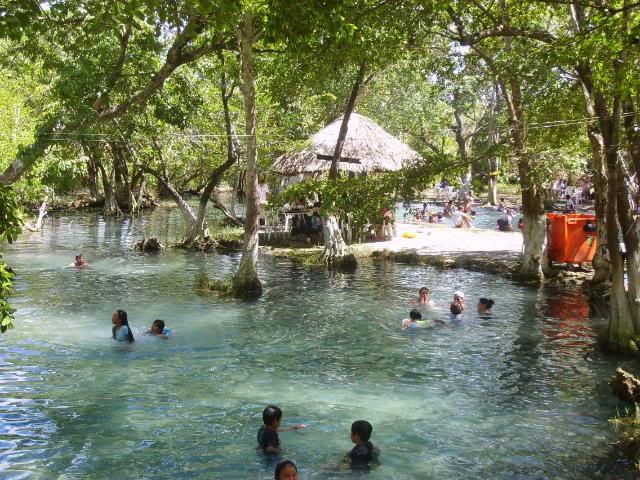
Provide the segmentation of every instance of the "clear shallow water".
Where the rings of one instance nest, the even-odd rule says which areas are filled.
[[[63,217],[47,224],[44,236],[25,236],[16,245],[4,246],[5,259],[17,269],[17,329],[0,337],[0,478],[198,478],[271,479],[274,460],[256,453],[255,436],[265,404],[274,403],[284,408],[284,425],[309,424],[305,431],[280,434],[284,456],[298,462],[303,479],[430,479],[621,478],[626,471],[609,446],[617,437],[606,421],[617,408],[606,383],[616,366],[615,359],[597,353],[584,299],[579,293],[561,294],[520,286],[498,277],[460,270],[444,272],[428,268],[387,263],[364,264],[354,275],[329,275],[263,256],[260,269],[266,291],[258,302],[244,302],[199,295],[192,290],[193,276],[202,270],[221,277],[236,270],[237,256],[168,251],[159,256],[131,253],[129,244],[144,233],[177,238],[183,224],[176,210],[160,210],[131,222]],[[469,300],[488,295],[497,300],[492,320],[476,320],[472,315],[454,325],[404,336],[398,328],[417,285],[430,286],[435,301],[444,308],[455,289],[464,289]],[[366,474],[340,469],[340,459],[351,447],[348,434],[351,422],[364,417],[374,425],[373,442],[382,450],[381,465]],[[115,307],[127,310],[138,341],[132,346],[116,345],[110,338],[110,316]],[[145,338],[141,334],[156,317],[164,318],[175,335],[168,342]],[[94,265],[85,272],[63,267],[81,250]],[[444,309],[424,310],[424,316],[443,317]]]

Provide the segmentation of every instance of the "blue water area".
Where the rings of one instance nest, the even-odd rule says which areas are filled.
[[[284,409],[283,426],[306,423],[306,430],[280,434],[284,456],[297,462],[303,479],[536,479],[621,478],[632,473],[611,446],[618,436],[608,422],[619,407],[606,385],[618,362],[595,349],[594,324],[582,293],[554,291],[520,285],[496,276],[462,270],[443,270],[385,262],[364,262],[354,274],[332,274],[262,255],[259,268],[266,292],[257,302],[244,302],[194,292],[194,275],[203,271],[220,279],[236,270],[238,255],[193,253],[169,249],[160,254],[147,255],[131,252],[130,243],[144,235],[158,234],[165,242],[180,235],[183,221],[175,209],[159,209],[134,220],[63,216],[47,221],[43,235],[22,236],[16,244],[3,246],[5,258],[16,270],[16,329],[0,336],[0,477],[4,479],[211,479],[271,479],[276,459],[256,452],[256,436],[264,406],[273,403]],[[429,286],[437,307],[423,310],[424,318],[446,318],[453,290],[464,290],[469,308],[460,322],[402,333],[399,322],[409,314],[411,300],[421,285]],[[380,464],[365,472],[351,472],[342,459],[352,445],[348,434],[352,421],[364,418],[374,424],[373,443],[381,449]],[[137,341],[132,345],[116,344],[111,338],[111,314],[116,307],[127,310]],[[154,318],[163,318],[175,335],[165,342],[142,335]],[[496,300],[493,319],[479,319],[472,313],[476,298],[488,295]],[[81,251],[93,265],[83,271],[65,267]]]

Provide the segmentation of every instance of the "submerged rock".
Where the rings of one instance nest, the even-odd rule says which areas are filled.
[[[147,252],[158,252],[165,248],[159,241],[156,237],[152,237],[148,239],[143,238],[137,241],[133,245],[134,251]]]

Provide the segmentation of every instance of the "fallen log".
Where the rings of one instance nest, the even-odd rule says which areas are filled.
[[[44,218],[47,213],[47,203],[45,199],[39,208],[39,214],[36,221],[34,225],[24,224],[24,228],[31,232],[37,232],[41,231],[43,224]]]

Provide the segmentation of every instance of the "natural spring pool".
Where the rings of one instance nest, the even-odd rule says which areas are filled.
[[[283,426],[305,423],[308,429],[280,435],[284,456],[298,463],[302,479],[449,479],[618,478],[631,474],[613,451],[616,434],[607,422],[618,406],[606,385],[618,362],[596,351],[593,330],[583,294],[526,287],[493,275],[461,270],[446,271],[386,262],[364,262],[355,274],[333,275],[262,255],[259,269],[266,292],[256,303],[215,298],[193,292],[194,275],[201,270],[220,277],[235,271],[238,255],[203,254],[169,250],[156,256],[130,252],[129,245],[143,234],[177,238],[183,225],[176,209],[160,208],[135,220],[107,220],[94,216],[64,215],[48,220],[43,235],[24,236],[15,245],[3,245],[4,258],[17,270],[16,329],[0,337],[0,479],[98,479],[169,478],[272,479],[274,460],[256,452],[255,436],[264,406],[273,402],[284,410]],[[464,290],[471,308],[480,295],[495,298],[494,319],[481,321],[470,314],[460,323],[405,336],[398,327],[410,308],[408,302],[419,286],[428,285],[441,309],[424,313],[441,318],[455,288]],[[351,447],[348,428],[356,419],[368,419],[374,426],[372,441],[382,452],[380,465],[365,473],[340,468],[340,459]],[[110,338],[112,312],[116,308],[126,309],[138,341],[131,346],[117,345]],[[166,342],[143,337],[142,333],[155,317],[165,319],[175,335]],[[94,267],[84,271],[63,267],[82,251]]]

